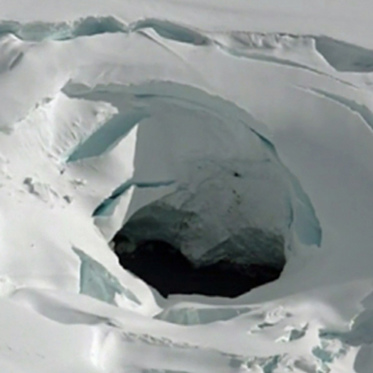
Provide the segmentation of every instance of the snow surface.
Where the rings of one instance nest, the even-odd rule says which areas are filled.
[[[344,372],[371,373],[373,364],[373,248],[373,162],[373,106],[372,95],[373,49],[370,8],[368,2],[286,0],[282,2],[271,0],[121,0],[59,0],[2,0],[0,12],[0,257],[0,368],[2,372],[74,372],[159,373],[256,372],[265,373],[296,372],[309,373]],[[286,258],[286,267],[280,279],[234,299],[175,295],[166,299],[130,273],[122,269],[108,243],[126,221],[157,210],[160,224],[151,234],[163,233],[183,244],[183,252],[196,261],[211,261],[232,246],[235,259],[246,258],[245,244],[255,230],[284,238],[284,250],[269,251],[266,244],[254,256],[263,261]],[[169,212],[185,225],[164,231]]]

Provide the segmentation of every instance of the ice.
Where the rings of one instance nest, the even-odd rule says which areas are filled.
[[[12,34],[23,40],[28,41],[59,40],[66,40],[82,36],[90,36],[105,33],[125,32],[126,30],[124,25],[113,17],[89,17],[70,23],[67,22],[54,24],[56,23],[33,22],[24,24],[13,21],[4,21],[0,23],[0,35]]]
[[[317,50],[333,67],[339,71],[348,72],[371,72],[373,67],[373,56],[372,51],[361,46],[348,43],[328,37],[320,37],[315,40],[316,41],[315,45]]]
[[[365,121],[369,127],[373,129],[373,122],[372,111],[363,103],[358,102],[336,94],[335,93],[327,92],[320,90],[315,90],[315,92],[346,107],[350,110],[360,115]]]
[[[194,325],[207,324],[212,323],[216,321],[223,321],[232,319],[244,313],[250,312],[251,308],[245,307],[241,307],[229,308],[231,307],[221,308],[213,307],[199,308],[194,305],[190,307],[184,306],[185,307],[180,306],[177,308],[173,308],[165,311],[156,316],[157,319],[163,320],[172,323],[182,325]]]
[[[77,248],[74,248],[74,252],[78,255],[81,261],[80,270],[80,293],[91,296],[102,301],[116,305],[116,294],[123,295],[131,301],[140,304],[140,302],[132,292],[124,288],[114,276],[104,268],[105,267]]]
[[[208,38],[194,30],[189,29],[180,25],[176,24],[166,21],[162,21],[155,19],[147,19],[142,21],[137,22],[133,25],[129,26],[131,31],[136,31],[148,28],[152,28],[156,32],[163,38],[169,39],[180,42],[185,43],[201,46],[211,44]]]
[[[140,182],[139,181],[129,180],[121,185],[113,191],[110,197],[109,197],[98,206],[93,213],[93,216],[100,216],[106,214],[110,215],[110,213],[118,200],[125,193],[132,187],[143,188],[160,188],[169,186],[175,183],[173,180],[145,182],[144,181]]]
[[[68,157],[67,162],[74,162],[89,157],[97,157],[114,147],[121,139],[127,135],[132,128],[142,120],[147,117],[147,114],[140,111],[136,111],[123,115],[116,115],[94,133],[72,152],[72,154]]]

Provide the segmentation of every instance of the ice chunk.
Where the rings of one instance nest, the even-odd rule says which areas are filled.
[[[138,22],[132,26],[132,30],[135,31],[147,28],[151,28],[158,34],[162,37],[168,39],[176,41],[183,43],[187,43],[200,46],[209,44],[209,38],[194,30],[192,30],[183,26],[166,21],[163,21],[155,19],[146,19]]]
[[[87,158],[98,156],[110,150],[124,138],[131,130],[134,126],[142,120],[147,117],[147,113],[139,110],[124,114],[119,114],[115,115],[105,124],[92,134],[89,138],[76,148],[68,158],[66,162],[72,162]]]
[[[111,304],[117,305],[115,298],[117,294],[123,295],[131,301],[140,304],[139,299],[129,290],[123,287],[115,277],[111,274],[108,271],[104,266],[93,259],[85,253],[77,248],[73,248],[73,250],[79,257],[81,261],[80,272],[80,293],[81,293]]]
[[[127,32],[126,26],[115,18],[110,16],[106,17],[91,17],[93,16],[79,19],[72,23],[64,22],[57,23],[45,22],[32,22],[23,24],[15,21],[4,21],[0,23],[0,36],[8,34],[14,34],[19,38],[26,41],[41,41],[46,39],[55,40],[66,40],[81,36],[90,36],[107,33]]]
[[[185,325],[196,325],[214,323],[212,322],[229,320],[240,315],[252,310],[248,307],[210,307],[206,308],[195,305],[196,306],[185,307],[181,307],[173,308],[166,310],[159,314],[156,318],[162,320],[172,323],[176,324]]]

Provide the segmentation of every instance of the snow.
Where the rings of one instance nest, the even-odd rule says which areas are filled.
[[[78,1],[3,0],[0,12],[0,152],[0,368],[5,372],[208,372],[304,372],[308,373],[345,372],[370,373],[373,359],[372,322],[373,203],[372,86],[373,47],[370,31],[370,5],[365,2],[285,0],[224,1],[220,0],[136,0]],[[181,250],[197,263],[210,262],[228,253],[237,260],[287,261],[280,279],[234,299],[177,295],[164,299],[140,279],[121,268],[109,242],[125,223],[134,224],[133,241],[145,234],[136,223],[146,220],[150,212],[158,217],[149,235],[161,235],[181,245]],[[254,232],[260,232],[260,251],[246,250]],[[281,236],[284,243],[272,251],[266,240]]]

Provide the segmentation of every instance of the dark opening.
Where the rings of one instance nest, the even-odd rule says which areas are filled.
[[[139,242],[133,250],[121,250],[120,245],[126,238],[118,234],[114,239],[114,249],[119,257],[120,265],[139,277],[166,297],[170,294],[199,294],[212,296],[235,297],[245,293],[256,287],[275,280],[280,276],[281,269],[268,266],[255,264],[241,265],[232,263],[226,260],[221,260],[217,263],[197,268],[176,248],[166,242],[157,240]]]

